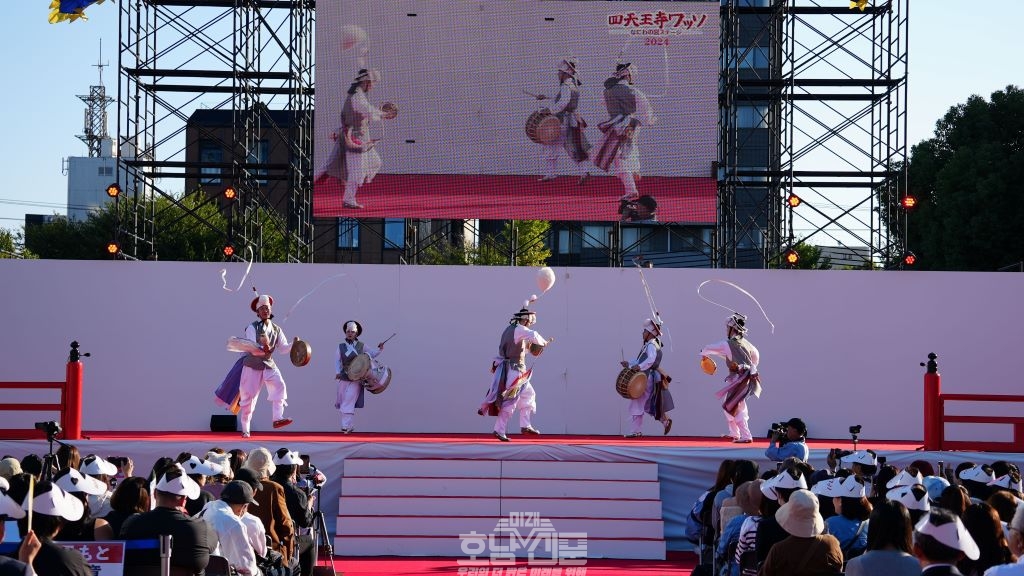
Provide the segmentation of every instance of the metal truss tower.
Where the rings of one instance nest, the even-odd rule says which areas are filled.
[[[312,174],[312,140],[315,0],[122,0],[119,4],[118,150],[121,160],[117,183],[127,192],[117,199],[118,235],[125,258],[156,259],[161,241],[159,198],[168,199],[193,226],[208,228],[238,255],[250,247],[256,260],[263,260],[266,235],[271,232],[283,238],[288,261],[311,262],[313,257]],[[197,112],[224,111],[226,130],[189,122]],[[237,200],[227,202],[220,193],[229,185],[237,191]],[[181,201],[198,190],[203,194],[201,205]],[[213,144],[217,157],[203,156],[197,149]],[[216,204],[221,218],[211,218],[205,204]]]
[[[907,152],[907,112],[908,0],[873,0],[863,11],[851,8],[846,0],[724,0],[722,8],[722,63],[720,88],[719,219],[715,264],[722,267],[778,267],[781,254],[797,243],[833,246],[864,267],[883,267],[899,260],[905,249],[905,219],[896,215]]]

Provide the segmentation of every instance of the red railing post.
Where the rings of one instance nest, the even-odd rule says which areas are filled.
[[[941,450],[944,430],[942,421],[943,413],[941,402],[941,376],[938,371],[936,361],[937,355],[929,352],[927,364],[921,362],[921,366],[927,366],[924,378],[924,400],[923,404],[924,412],[923,416],[924,422],[924,450]]]
[[[63,402],[63,418],[64,440],[82,440],[82,397],[83,367],[78,349],[78,341],[71,342],[71,351],[66,370],[66,379]]]

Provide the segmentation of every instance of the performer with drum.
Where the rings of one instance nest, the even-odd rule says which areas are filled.
[[[570,57],[562,60],[558,70],[559,90],[548,111],[560,121],[560,135],[552,141],[543,143],[546,171],[540,182],[553,181],[557,176],[558,159],[563,149],[574,162],[581,166],[588,160],[591,144],[587,141],[584,131],[587,125],[577,110],[579,103],[581,82],[578,77],[577,62],[575,58]],[[590,177],[590,172],[586,170],[577,183],[582,186]],[[539,101],[549,98],[543,94],[535,96]]]
[[[629,410],[631,417],[630,432],[624,436],[630,438],[642,437],[643,414],[647,413],[663,424],[665,436],[670,432],[673,420],[667,417],[667,412],[674,408],[674,403],[667,386],[670,378],[659,369],[663,356],[662,347],[659,337],[661,333],[660,327],[652,320],[648,318],[643,323],[643,347],[635,360],[631,362],[622,361],[621,364],[624,369],[620,376],[619,381],[626,381],[644,376],[643,392],[639,396],[635,396],[636,390],[619,390],[620,394],[630,398]],[[623,378],[624,374],[633,378]],[[616,387],[621,388],[618,381]]]
[[[379,343],[377,349],[366,351],[362,342],[358,340],[363,330],[361,324],[353,319],[344,323],[345,340],[339,344],[336,356],[336,377],[338,383],[335,407],[341,412],[341,432],[347,434],[354,431],[354,409],[364,407],[364,393],[363,380],[370,368],[371,361],[383,351],[384,343]]]
[[[634,86],[635,68],[629,63],[617,64],[615,74],[604,82],[604,98],[609,119],[599,124],[599,129],[604,133],[604,137],[593,162],[597,167],[614,173],[624,185],[624,193],[620,200],[625,201],[636,200],[639,196],[637,182],[640,178],[640,159],[637,138],[640,127],[652,124],[655,118],[647,96]]]
[[[491,385],[478,412],[481,415],[488,414],[497,417],[494,428],[493,435],[502,442],[508,442],[507,425],[514,411],[519,409],[521,434],[540,435],[539,431],[531,425],[531,419],[536,410],[536,396],[530,380],[532,373],[532,368],[528,370],[525,365],[525,357],[527,349],[536,356],[541,354],[546,346],[555,340],[546,340],[537,332],[531,328],[536,322],[536,314],[525,306],[516,312],[503,332],[499,342],[498,356],[493,360],[491,370],[494,375]]]
[[[725,380],[726,386],[717,393],[718,397],[723,399],[722,406],[730,432],[723,437],[732,438],[734,443],[752,443],[752,437],[748,426],[749,414],[745,399],[749,396],[759,397],[761,392],[760,377],[758,371],[759,353],[756,347],[746,339],[746,316],[735,312],[727,321],[727,339],[706,346],[700,351],[702,367],[709,374],[713,374],[715,370],[714,362],[708,357],[714,355],[725,359],[729,369],[729,374]]]
[[[243,437],[249,437],[251,430],[250,426],[256,403],[263,385],[268,389],[268,401],[272,404],[273,428],[281,428],[292,423],[293,419],[284,417],[284,408],[287,404],[287,389],[283,377],[272,356],[275,351],[290,352],[293,347],[280,327],[272,322],[273,297],[264,293],[252,300],[250,307],[257,314],[258,320],[247,326],[245,332],[245,339],[254,342],[262,348],[262,353],[248,352],[242,359],[242,367],[239,385],[239,413]]]
[[[347,208],[360,209],[364,207],[356,201],[356,193],[361,186],[372,181],[382,166],[382,160],[376,149],[377,139],[371,139],[369,133],[369,122],[395,118],[398,114],[397,106],[388,102],[378,108],[369,102],[367,95],[373,87],[381,81],[381,75],[378,70],[370,68],[360,69],[347,92],[348,96],[343,104],[341,134],[336,135],[337,145],[326,169],[326,173],[345,182],[343,206]]]

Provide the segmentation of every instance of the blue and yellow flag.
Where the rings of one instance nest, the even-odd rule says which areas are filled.
[[[88,19],[84,12],[86,8],[94,4],[102,3],[105,0],[52,0],[50,6],[49,23],[53,24],[65,21],[72,22],[80,18],[84,20]]]

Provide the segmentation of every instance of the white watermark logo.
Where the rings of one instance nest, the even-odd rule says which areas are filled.
[[[583,532],[558,532],[550,521],[540,516],[538,512],[512,512],[505,518],[500,519],[490,534],[483,534],[473,531],[467,534],[460,534],[461,550],[470,558],[458,560],[458,564],[464,566],[514,566],[517,557],[525,558],[528,565],[546,567],[542,569],[510,568],[498,573],[503,574],[521,574],[525,576],[582,576],[585,572],[587,553],[587,535]],[[492,571],[463,572],[461,567],[458,573],[496,574]],[[562,570],[561,566],[581,567]]]

